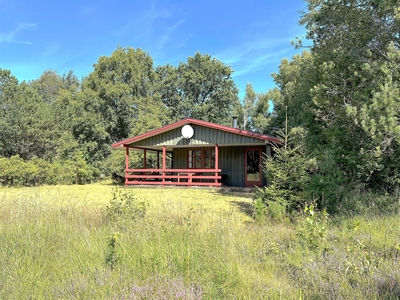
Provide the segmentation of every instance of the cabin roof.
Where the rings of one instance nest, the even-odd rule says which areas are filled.
[[[209,122],[199,120],[191,118],[187,118],[182,120],[162,127],[127,139],[118,142],[113,144],[112,147],[115,148],[137,143],[138,142],[167,132],[186,125],[197,125],[238,135],[257,139],[266,143],[271,142],[280,144],[281,142],[279,139],[275,137],[250,131],[217,124]]]

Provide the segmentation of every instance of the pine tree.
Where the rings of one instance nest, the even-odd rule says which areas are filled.
[[[263,162],[263,170],[266,175],[268,184],[267,186],[259,190],[255,197],[255,210],[262,210],[261,201],[265,206],[269,206],[271,202],[277,203],[284,207],[286,212],[290,212],[302,209],[306,203],[307,199],[306,191],[310,178],[307,172],[309,165],[309,161],[307,157],[303,155],[303,147],[294,145],[295,135],[296,130],[294,127],[289,134],[286,124],[285,131],[278,131],[278,137],[281,141],[281,144],[272,144],[272,156],[265,155]],[[260,212],[255,211],[257,215]]]

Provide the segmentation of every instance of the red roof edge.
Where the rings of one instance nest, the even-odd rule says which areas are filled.
[[[264,140],[275,143],[281,144],[281,142],[278,138],[271,136],[240,129],[208,122],[190,118],[188,118],[159,128],[124,140],[120,141],[111,145],[115,148],[126,145],[148,138],[168,131],[188,124],[194,124],[223,131]]]

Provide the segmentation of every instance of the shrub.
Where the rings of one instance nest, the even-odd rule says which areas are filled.
[[[328,215],[326,211],[324,210],[320,212],[314,210],[314,205],[310,205],[305,207],[304,211],[306,215],[305,218],[302,218],[298,225],[297,232],[297,236],[299,236],[302,242],[309,248],[313,250],[318,250],[327,251],[327,227]]]
[[[0,180],[3,185],[13,186],[16,185],[22,185],[26,179],[26,173],[27,169],[26,164],[19,156],[20,155],[16,155],[9,158],[0,158]]]
[[[123,191],[119,189],[114,189],[112,194],[112,198],[106,208],[107,219],[112,223],[116,224],[138,219],[143,218],[146,216],[147,209],[148,205],[146,201],[137,201],[132,193],[128,191]]]
[[[306,189],[310,179],[307,170],[309,167],[309,159],[303,155],[302,146],[293,146],[291,135],[279,131],[278,135],[282,144],[272,144],[274,156],[265,155],[263,162],[263,170],[266,175],[268,184],[265,188],[259,189],[254,198],[254,207],[256,215],[260,215],[262,211],[266,212],[269,210],[264,210],[260,204],[260,200],[268,207],[272,202],[276,204],[275,208],[283,207],[286,212],[298,211],[303,208],[307,200],[307,196]]]
[[[88,164],[87,164],[83,157],[78,156],[73,160],[65,160],[67,161],[57,160],[51,163],[50,163],[40,158],[35,157],[30,160],[25,161],[17,155],[9,158],[0,157],[0,185],[15,186],[21,185],[26,186],[35,186],[45,184],[83,184],[95,181],[99,176],[99,170]]]
[[[112,270],[114,269],[116,265],[120,262],[121,258],[117,251],[118,241],[118,235],[117,233],[113,233],[108,239],[107,237],[107,251],[105,261],[106,265]]]

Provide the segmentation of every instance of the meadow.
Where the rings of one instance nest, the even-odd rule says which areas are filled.
[[[24,188],[0,188],[0,299],[400,299],[400,216],[398,206],[385,213],[374,212],[373,198],[364,214],[341,214],[330,216],[312,209],[290,220],[284,216],[275,216],[256,223],[251,216],[252,193],[230,192],[216,189],[196,188],[132,188],[116,187],[107,183],[89,185],[47,186]]]

